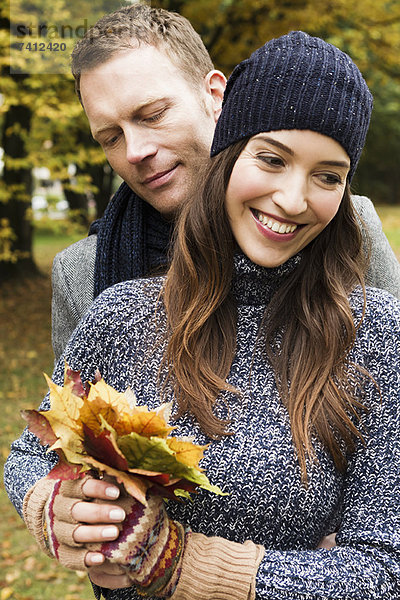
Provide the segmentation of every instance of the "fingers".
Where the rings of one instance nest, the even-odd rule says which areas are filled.
[[[85,495],[90,498],[97,498],[105,500],[116,499],[120,496],[120,491],[118,487],[109,482],[105,480],[99,480],[91,478],[88,478],[83,485],[82,489]]]
[[[89,502],[77,502],[73,507],[71,513],[73,518],[77,521],[81,523],[97,524],[102,523],[119,523],[124,521],[126,514],[122,508],[108,504],[100,504]]]
[[[93,543],[114,540],[119,536],[119,529],[111,523],[122,523],[127,515],[124,510],[116,506],[86,502],[77,502],[72,509],[72,515],[74,519],[80,523],[85,523],[75,528],[73,534],[73,540],[78,543]]]
[[[118,527],[111,525],[80,525],[73,531],[73,540],[77,543],[101,543],[108,541],[115,540],[119,535],[119,531]]]
[[[86,556],[85,562],[87,567],[91,569],[93,566],[93,573],[98,571],[108,575],[114,575],[112,576],[122,575],[126,575],[126,569],[116,563],[112,563],[108,560],[101,554],[93,552],[88,552]]]
[[[112,589],[126,588],[131,587],[132,583],[123,568],[116,564],[105,560],[104,556],[98,553],[88,552],[85,561],[88,568],[88,573],[91,581],[101,587]]]
[[[320,542],[317,547],[317,549],[328,549],[328,550],[336,546],[336,533],[332,533],[327,536],[324,537]]]
[[[102,566],[89,566],[88,571],[89,576],[92,582],[97,585],[104,588],[111,589],[128,588],[132,586],[132,583],[129,578],[122,569],[120,569],[117,565],[113,565],[107,561]]]

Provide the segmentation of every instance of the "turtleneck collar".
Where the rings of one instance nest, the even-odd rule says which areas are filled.
[[[238,305],[251,305],[255,306],[267,304],[284,279],[297,267],[301,259],[301,254],[297,254],[281,265],[274,268],[268,268],[260,266],[254,263],[245,255],[240,250],[234,254],[234,273],[232,290]]]

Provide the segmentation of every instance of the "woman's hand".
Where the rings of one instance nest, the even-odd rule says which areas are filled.
[[[28,491],[24,500],[23,514],[26,525],[41,547],[43,551],[57,559],[62,565],[74,570],[83,570],[88,566],[101,564],[104,560],[101,552],[88,552],[87,544],[92,544],[116,539],[126,515],[119,505],[120,489],[108,480],[97,480],[87,476],[85,478],[71,481],[53,480],[47,477],[40,480]]]
[[[101,555],[103,560],[103,564],[96,566],[88,567],[88,574],[91,581],[98,586],[108,589],[114,589],[127,588],[132,586],[132,582],[128,576],[125,569],[114,563],[111,563]]]
[[[87,500],[82,500],[73,505],[71,512],[72,518],[77,522],[82,524],[75,528],[73,532],[73,542],[85,544],[98,542],[102,543],[106,541],[115,540],[119,535],[119,529],[117,525],[121,524],[124,520],[126,516],[125,511],[118,504],[118,499],[120,495],[120,489],[108,481],[87,478],[82,486],[82,491]],[[88,567],[96,565],[100,565],[104,563],[104,556],[99,552],[89,552],[85,556],[85,565]],[[104,501],[99,504],[96,500]],[[115,504],[110,504],[113,499]]]
[[[336,547],[336,533],[333,533],[326,536],[318,543],[317,549],[326,549],[330,550],[331,548]]]
[[[107,560],[104,564],[104,571],[100,568],[90,571],[90,576],[96,577],[95,583],[106,580],[114,586],[122,586],[134,585],[145,590],[146,595],[156,595],[172,583],[176,574],[176,568],[183,552],[185,540],[185,532],[181,524],[171,520],[166,512],[163,499],[158,496],[150,495],[145,506],[122,491],[117,505],[124,510],[126,517],[121,528],[118,539],[92,544],[86,544],[86,548],[102,553]],[[120,568],[115,572],[109,570],[109,563],[113,563]],[[88,556],[86,561],[93,560],[93,556]],[[123,578],[122,573],[126,574],[128,580]]]

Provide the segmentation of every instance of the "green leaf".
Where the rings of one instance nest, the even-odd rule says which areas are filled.
[[[164,439],[156,437],[147,438],[134,433],[118,438],[117,444],[127,460],[129,465],[130,469],[140,468],[163,473],[168,473],[175,477],[193,482],[201,487],[219,495],[225,495],[218,486],[211,485],[206,475],[197,468],[186,465],[177,459],[174,452],[171,450]]]

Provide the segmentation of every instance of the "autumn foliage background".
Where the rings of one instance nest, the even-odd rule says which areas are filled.
[[[102,213],[117,182],[105,161],[101,150],[91,139],[84,114],[74,93],[72,77],[67,74],[10,74],[10,3],[20,0],[3,0],[0,7],[0,148],[4,149],[4,167],[0,171],[0,456],[2,464],[9,453],[9,445],[20,433],[24,424],[19,415],[20,409],[29,409],[39,404],[47,388],[42,372],[52,373],[53,359],[50,341],[50,267],[55,253],[84,235],[90,220]],[[400,259],[400,171],[398,167],[400,152],[400,4],[395,0],[154,0],[150,4],[179,12],[188,17],[204,40],[217,67],[228,75],[235,65],[268,39],[295,29],[301,29],[330,41],[349,53],[363,72],[375,97],[375,108],[367,143],[353,187],[355,192],[368,195],[375,202],[389,241]],[[70,573],[40,554],[0,485],[0,600],[87,600],[93,596],[85,575]],[[43,166],[50,169],[51,177],[61,182],[63,194],[72,209],[63,221],[50,220],[32,221],[31,198],[35,185],[31,168]],[[86,18],[91,25],[100,16],[128,2],[120,0],[65,1],[35,0],[46,22]],[[69,169],[71,164],[75,165],[74,176]]]

